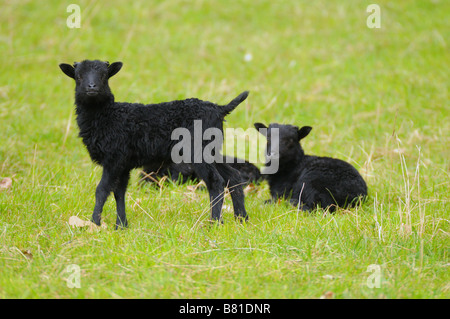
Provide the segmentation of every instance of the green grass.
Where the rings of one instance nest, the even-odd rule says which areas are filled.
[[[367,1],[237,1],[217,2],[197,1],[119,2],[81,1],[81,29],[66,28],[68,2],[6,1],[1,1],[0,24],[0,176],[13,178],[12,188],[0,191],[0,298],[318,298],[330,290],[336,298],[450,298],[449,243],[450,107],[448,89],[450,67],[448,1],[380,1],[382,29],[367,29]],[[184,186],[168,184],[161,190],[138,185],[138,171],[133,172],[126,199],[130,229],[114,232],[115,204],[111,197],[102,213],[108,228],[93,233],[67,225],[70,215],[89,220],[93,208],[95,188],[102,171],[92,163],[78,135],[73,106],[74,82],[62,74],[57,64],[89,58],[124,61],[124,69],[109,82],[118,101],[155,102],[192,97],[224,103],[246,89],[252,91],[247,101],[227,117],[226,127],[250,128],[254,122],[280,122],[315,127],[303,144],[307,153],[341,158],[354,164],[368,182],[370,198],[361,208],[329,214],[319,211],[311,215],[297,212],[289,204],[263,205],[270,193],[266,183],[245,198],[250,221],[243,225],[235,221],[231,211],[224,209],[224,225],[208,227],[209,203],[206,191],[191,192]],[[81,268],[80,288],[68,288],[66,268],[73,263]],[[368,288],[369,265],[380,265],[381,279],[380,288]],[[252,61],[243,60],[246,53],[252,54]]]

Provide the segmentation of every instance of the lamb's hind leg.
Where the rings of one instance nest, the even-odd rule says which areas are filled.
[[[233,168],[229,165],[225,163],[216,163],[216,167],[221,175],[224,179],[227,184],[232,200],[233,204],[234,212],[235,217],[247,221],[248,217],[245,207],[245,196],[243,190],[243,184],[245,183],[242,179],[239,171]]]
[[[206,185],[209,192],[211,207],[211,217],[212,221],[221,221],[221,214],[224,197],[225,182],[221,175],[213,165],[204,163],[197,164],[193,164],[197,176],[204,181]]]

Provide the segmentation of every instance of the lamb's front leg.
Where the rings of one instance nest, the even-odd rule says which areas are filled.
[[[107,199],[113,188],[114,178],[112,172],[108,169],[104,168],[103,170],[102,177],[96,189],[96,201],[92,218],[92,222],[99,226],[101,225],[101,216],[104,205]]]
[[[314,188],[311,187],[311,183],[303,180],[304,181],[300,181],[295,185],[292,196],[290,199],[290,203],[297,208],[298,212],[299,211],[311,212],[315,206],[314,201],[318,194],[317,193]]]
[[[290,199],[290,204],[296,207],[298,211],[299,211],[311,212],[313,208],[303,202],[299,202],[297,199],[293,198]]]
[[[117,218],[115,228],[117,229],[120,227],[127,227],[128,225],[125,209],[125,195],[129,180],[130,176],[130,172],[128,171],[121,175],[114,190],[114,196],[116,201],[117,213]]]

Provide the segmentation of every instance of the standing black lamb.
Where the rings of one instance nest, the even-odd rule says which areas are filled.
[[[110,64],[107,62],[86,60],[73,65],[59,64],[62,71],[76,82],[75,94],[76,114],[81,137],[93,161],[103,166],[103,174],[96,190],[96,201],[92,217],[94,223],[100,226],[101,214],[107,197],[113,191],[117,207],[116,227],[127,227],[127,220],[125,210],[125,195],[131,169],[144,166],[160,167],[162,163],[172,163],[171,150],[177,142],[171,139],[172,132],[180,127],[192,133],[194,129],[194,120],[201,120],[203,133],[208,128],[218,129],[223,133],[223,118],[248,97],[248,92],[243,92],[227,105],[222,106],[209,102],[196,99],[189,99],[149,105],[130,103],[116,102],[107,81],[123,67],[121,61]],[[204,180],[210,194],[212,220],[221,220],[224,189],[227,183],[232,189],[231,193],[235,216],[247,220],[247,215],[244,203],[244,194],[238,172],[225,163],[208,163],[203,161],[193,164],[196,174]],[[201,149],[205,148],[205,141],[201,142]],[[194,162],[194,152],[190,161]]]
[[[367,196],[367,185],[357,170],[347,162],[334,158],[305,155],[299,141],[308,135],[313,127],[305,126],[300,129],[296,126],[273,123],[267,128],[264,124],[254,123],[255,128],[267,138],[267,147],[266,154],[268,162],[267,166],[274,160],[279,160],[279,167],[277,173],[265,175],[270,187],[270,192],[273,200],[280,198],[290,198],[290,202],[301,210],[310,211],[317,207],[328,208],[332,212],[338,207],[353,206]],[[279,142],[277,143],[277,134]]]

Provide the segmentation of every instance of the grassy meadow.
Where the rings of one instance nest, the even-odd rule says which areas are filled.
[[[0,0],[0,181],[10,178],[13,184],[0,188],[0,298],[441,298],[450,298],[449,224],[450,214],[450,109],[449,100],[450,38],[449,1],[377,1],[381,9],[381,28],[367,28],[367,1],[202,1],[77,1],[81,9],[80,28],[69,28],[65,22],[72,13],[65,10],[73,1],[22,1]],[[71,215],[89,221],[94,205],[95,191],[102,169],[92,163],[79,137],[74,112],[74,82],[62,73],[57,65],[85,59],[122,61],[125,67],[109,82],[117,101],[152,103],[194,97],[224,104],[246,89],[251,96],[227,117],[225,127],[248,129],[256,122],[309,125],[314,128],[302,144],[306,153],[340,158],[354,164],[369,186],[369,199],[360,207],[330,214],[320,209],[312,214],[299,212],[287,203],[264,205],[270,190],[265,182],[248,193],[245,200],[250,222],[242,224],[234,220],[229,197],[224,203],[224,225],[209,227],[209,200],[206,190],[193,190],[195,184],[181,185],[166,183],[161,189],[139,184],[139,170],[133,171],[126,198],[129,229],[115,232],[115,202],[111,195],[102,213],[106,228],[93,229],[69,226]],[[72,285],[71,264],[79,268],[78,288]],[[249,150],[238,149],[239,157]]]

